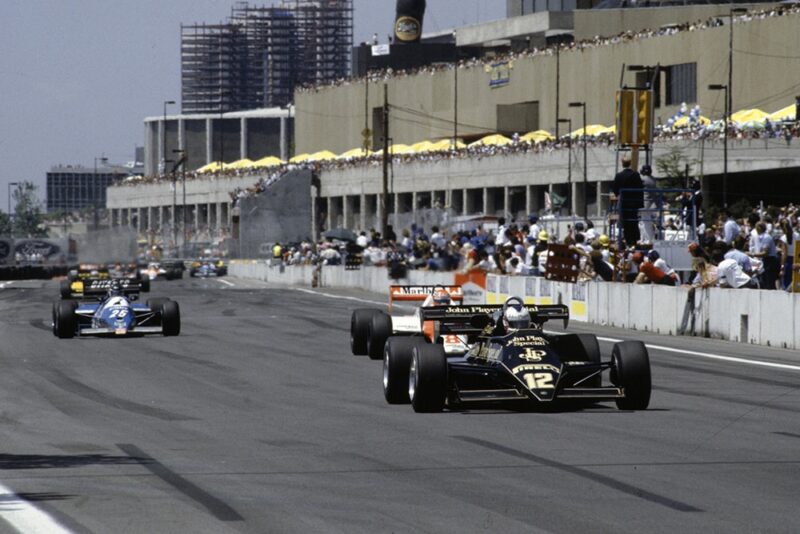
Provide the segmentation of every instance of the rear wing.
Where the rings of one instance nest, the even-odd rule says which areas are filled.
[[[443,289],[447,291],[452,301],[462,303],[464,298],[463,288],[459,285],[451,285],[447,286],[441,285],[391,285],[389,295],[389,310],[391,313],[394,302],[403,301],[417,301],[422,302],[437,289]]]
[[[503,309],[503,305],[470,305],[466,306],[444,306],[421,308],[421,320],[439,321],[444,323],[455,324],[461,323],[468,324],[473,316],[484,315],[490,316]],[[569,320],[569,308],[565,305],[527,305],[526,307],[530,314],[531,322],[535,324],[542,324],[550,320],[563,320],[566,328]]]
[[[111,287],[112,279],[90,278],[83,281],[83,296],[104,296]],[[137,294],[141,292],[141,283],[138,279],[122,278],[115,279],[119,284],[124,295]]]

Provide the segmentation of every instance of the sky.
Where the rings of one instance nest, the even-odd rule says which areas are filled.
[[[0,153],[0,210],[7,211],[8,183],[26,180],[39,185],[39,196],[44,200],[46,172],[55,164],[80,164],[92,168],[95,159],[104,156],[115,164],[133,160],[135,146],[144,144],[144,117],[162,114],[164,100],[180,101],[180,24],[221,23],[229,14],[234,0],[0,0],[0,20],[4,23],[0,38]],[[423,31],[432,32],[505,17],[505,0],[428,0]],[[393,26],[395,0],[355,0],[355,42],[365,41],[377,32],[384,43]],[[251,0],[251,5],[271,5],[271,0]],[[179,112],[179,106],[173,106],[170,111]]]

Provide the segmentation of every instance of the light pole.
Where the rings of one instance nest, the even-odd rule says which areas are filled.
[[[734,15],[744,14],[748,10],[744,8],[731,8],[729,14],[730,29],[729,34],[729,46],[728,69],[728,92],[726,95],[726,103],[728,111],[726,115],[726,137],[727,135],[727,121],[730,113],[732,113],[733,79],[733,45],[734,33],[733,29],[734,25],[733,19]]]
[[[723,139],[724,145],[724,159],[723,182],[723,206],[727,209],[728,205],[727,189],[728,181],[728,124],[730,112],[728,107],[729,99],[729,88],[727,85],[713,84],[708,86],[708,90],[716,91],[723,90],[725,95],[724,128],[724,135]]]
[[[571,199],[571,191],[572,186],[571,173],[571,152],[572,140],[571,136],[572,130],[572,119],[557,118],[557,123],[566,123],[568,126],[568,166],[567,164],[568,172],[568,193],[567,198]],[[571,200],[570,201],[570,211],[571,209]]]
[[[183,246],[185,246],[187,239],[186,216],[186,172],[187,152],[183,149],[175,149],[171,152],[181,155],[176,166],[180,164],[182,175],[182,215],[183,237]],[[175,216],[174,218],[176,222],[173,226],[173,240],[175,248],[177,249],[177,217]],[[175,177],[173,180],[174,199],[176,197],[176,192],[177,190]],[[173,209],[175,214],[176,209],[174,200]]]
[[[17,182],[9,182],[8,185],[8,210],[9,224],[10,224],[12,220],[11,207],[11,187],[13,186],[17,186],[20,184]]]
[[[167,106],[175,104],[175,101],[163,101],[163,119],[162,126],[163,130],[162,141],[162,174],[166,174],[167,155]]]
[[[99,224],[98,210],[99,196],[100,196],[99,191],[97,173],[97,163],[99,161],[105,165],[109,159],[104,156],[94,158],[93,183],[90,189],[92,192],[93,220],[93,225],[95,232],[98,228]]]
[[[585,220],[588,220],[588,185],[587,152],[587,134],[586,130],[587,126],[586,113],[586,102],[572,102],[567,105],[572,108],[582,107],[583,130],[582,134],[583,140],[583,201],[583,216]]]
[[[457,41],[457,31],[453,29],[454,57],[454,126],[453,149],[456,149],[458,141],[458,79],[459,61]]]

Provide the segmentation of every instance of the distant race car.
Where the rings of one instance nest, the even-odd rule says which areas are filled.
[[[142,277],[146,277],[150,280],[162,279],[171,280],[183,278],[184,265],[180,261],[163,261],[161,262],[150,262],[147,267],[141,270]]]
[[[447,353],[464,354],[468,348],[466,338],[453,331],[442,331],[434,321],[423,321],[420,315],[422,308],[439,304],[459,304],[463,302],[464,294],[461,286],[455,285],[450,286],[436,285],[426,286],[390,285],[388,313],[378,309],[355,309],[351,317],[351,350],[354,355],[368,355],[371,359],[378,360],[382,359],[386,340],[391,336],[424,336],[431,342],[436,342],[440,337]],[[413,314],[389,315],[393,310],[393,304],[398,301],[413,302],[421,302],[420,307],[415,310]]]
[[[227,266],[223,260],[217,259],[204,259],[193,261],[190,265],[190,277],[217,277],[227,275]]]
[[[648,408],[651,391],[651,378],[648,352],[644,344],[638,341],[624,341],[614,344],[610,361],[603,361],[596,336],[589,334],[548,334],[543,331],[543,323],[552,319],[560,319],[567,323],[569,318],[568,307],[562,305],[526,306],[520,298],[512,297],[503,305],[436,307],[422,309],[422,320],[462,323],[466,322],[481,330],[477,340],[465,355],[448,357],[442,345],[429,343],[421,338],[414,339],[390,337],[385,347],[383,382],[386,401],[392,404],[411,404],[416,412],[436,412],[477,403],[512,402],[548,404],[566,400],[595,402],[614,400],[621,410],[642,410]],[[522,320],[524,328],[512,328],[507,321],[509,306]],[[609,371],[610,386],[602,386],[603,371]]]
[[[107,273],[96,276],[89,275],[73,280],[62,280],[59,284],[59,292],[61,299],[66,300],[76,298],[83,298],[86,294],[87,289],[91,290],[92,286],[99,287],[111,280]],[[150,279],[146,277],[139,277],[138,273],[134,273],[124,278],[117,279],[133,281],[137,284],[140,292],[150,292]]]
[[[83,293],[85,297],[98,297],[98,302],[77,302],[73,300],[62,300],[54,302],[53,311],[53,334],[60,338],[71,338],[77,336],[119,336],[139,334],[162,334],[166,336],[177,336],[180,332],[180,311],[177,303],[167,298],[149,299],[145,305],[136,303],[141,286],[140,282],[129,279],[111,279],[109,280],[93,280],[85,287]]]

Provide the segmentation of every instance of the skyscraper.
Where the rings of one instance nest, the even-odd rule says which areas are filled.
[[[181,26],[182,113],[218,113],[265,107],[284,106],[292,101],[296,85],[321,83],[348,75],[353,34],[353,0],[284,0],[277,5],[257,7],[245,2],[236,3],[227,22],[213,25],[203,24]]]

